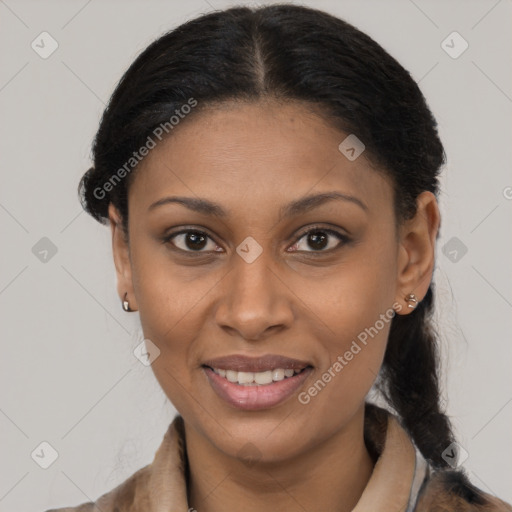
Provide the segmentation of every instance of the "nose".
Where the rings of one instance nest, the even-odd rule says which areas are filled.
[[[231,334],[249,341],[259,341],[291,326],[294,318],[293,303],[293,293],[275,267],[262,253],[253,263],[248,263],[241,258],[235,255],[232,269],[224,279],[221,301],[216,310],[216,324]]]

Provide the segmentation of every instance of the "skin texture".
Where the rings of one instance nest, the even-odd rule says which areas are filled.
[[[151,364],[159,384],[185,421],[191,482],[189,492],[190,505],[202,512],[233,510],[298,510],[349,511],[355,506],[374,468],[363,439],[364,399],[376,378],[383,359],[390,326],[389,321],[320,392],[304,405],[295,395],[275,407],[259,411],[244,411],[231,407],[214,393],[201,366],[206,359],[233,354],[256,356],[278,354],[310,362],[314,370],[298,392],[307,390],[351,345],[359,333],[374,325],[381,315],[393,308],[399,314],[409,314],[405,295],[414,292],[420,302],[428,290],[434,266],[435,238],[441,221],[435,196],[426,190],[418,198],[418,214],[395,230],[391,180],[370,166],[364,155],[351,162],[337,149],[345,135],[299,103],[267,103],[227,103],[185,120],[142,161],[129,190],[129,243],[124,239],[119,214],[111,204],[109,212],[120,299],[127,293],[131,309],[139,311],[144,336],[160,347],[160,356]],[[358,197],[366,206],[366,210],[349,201],[331,201],[289,218],[279,219],[280,207],[304,196],[333,190]],[[223,219],[194,211],[176,203],[166,204],[148,211],[149,205],[167,196],[202,197],[218,203],[229,212]],[[250,235],[263,248],[260,257],[248,264],[235,250]],[[306,235],[313,226],[318,231],[330,228],[350,238],[345,242],[329,234],[323,246]],[[198,243],[182,234],[164,243],[163,238],[184,228],[202,231],[209,237]],[[257,454],[257,462],[247,463],[243,456],[249,445]]]

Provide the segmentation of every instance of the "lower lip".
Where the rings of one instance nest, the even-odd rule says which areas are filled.
[[[246,410],[259,410],[271,408],[283,402],[296,392],[307,378],[313,369],[310,367],[305,368],[302,372],[291,377],[275,382],[263,385],[252,385],[246,386],[233,383],[216,373],[210,367],[203,367],[211,386],[218,396],[235,408]]]

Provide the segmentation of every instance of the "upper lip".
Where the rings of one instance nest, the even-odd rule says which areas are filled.
[[[216,369],[221,369],[248,372],[257,372],[279,368],[284,369],[292,369],[301,370],[311,365],[310,363],[296,359],[280,355],[268,354],[257,357],[251,357],[239,354],[224,356],[208,360],[203,362],[203,366],[207,366]]]

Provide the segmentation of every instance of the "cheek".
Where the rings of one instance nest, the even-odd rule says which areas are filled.
[[[394,271],[391,251],[378,253],[370,251],[367,255],[347,265],[322,293],[322,303],[309,292],[310,302],[323,304],[322,308],[315,311],[320,318],[324,319],[328,329],[324,329],[322,335],[318,334],[326,355],[312,385],[306,391],[303,402],[317,400],[319,407],[329,407],[334,403],[343,404],[343,409],[355,409],[365,397],[378,375],[384,356],[392,320],[396,314],[393,308],[395,288]]]
[[[134,289],[137,300],[141,325],[144,337],[154,343],[160,352],[151,365],[153,371],[165,394],[178,409],[187,403],[184,397],[192,385],[191,378],[197,359],[195,339],[201,328],[200,312],[204,299],[212,285],[209,278],[190,280],[176,264],[171,264],[167,258],[160,256],[156,257],[147,250],[139,248],[132,252],[132,273]]]
[[[196,313],[210,289],[215,283],[214,276],[193,266],[179,265],[172,261],[165,248],[147,240],[143,236],[138,240],[134,240],[132,254],[132,278],[142,326],[146,337],[153,337],[161,342],[174,339],[179,340],[185,346],[194,332]]]
[[[162,388],[173,404],[178,407],[183,390],[191,388],[192,384],[192,377],[197,359],[195,338],[200,330],[200,326],[197,317],[198,300],[194,296],[178,293],[171,297],[164,289],[159,290],[151,289],[144,291],[144,286],[140,293],[143,299],[139,305],[140,319],[144,336],[157,346],[160,351],[159,355],[151,365],[154,373]]]
[[[338,322],[334,327],[344,334],[331,340],[330,344],[324,344],[328,356],[321,368],[316,371],[314,379],[299,397],[299,401],[304,404],[316,402],[316,406],[321,410],[330,410],[334,412],[333,416],[341,416],[350,410],[355,411],[364,399],[378,375],[385,352],[392,319],[395,314],[391,308],[376,312],[359,318],[349,317],[351,325],[341,324],[344,317],[340,317]]]

